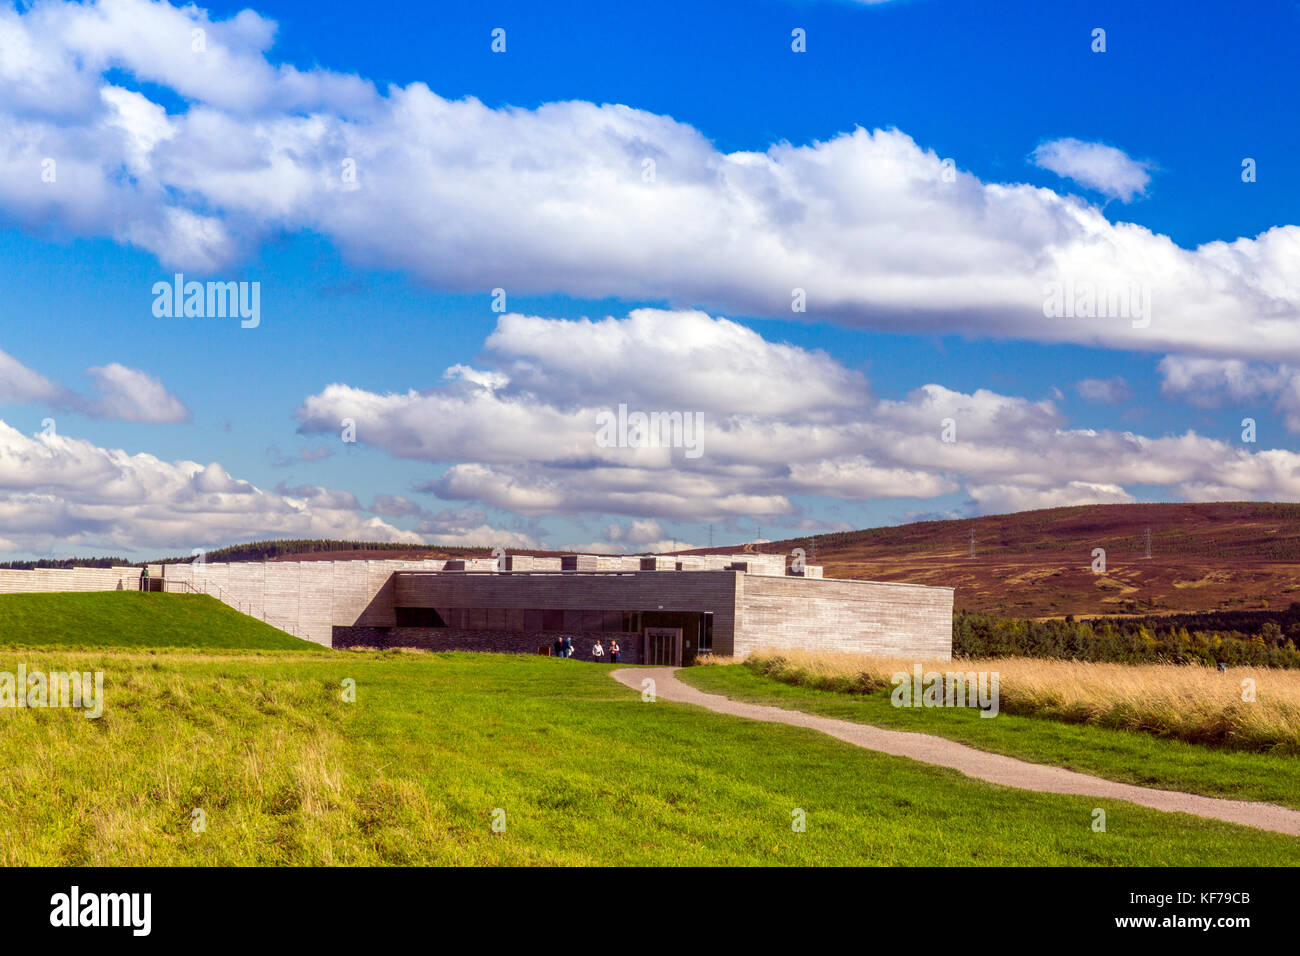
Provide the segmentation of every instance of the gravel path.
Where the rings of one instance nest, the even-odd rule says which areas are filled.
[[[1010,787],[1036,791],[1121,800],[1163,811],[1186,813],[1300,837],[1300,811],[1271,804],[1209,797],[1143,787],[1111,781],[1069,770],[982,751],[960,743],[927,734],[882,729],[870,725],[819,716],[772,706],[750,704],[703,692],[677,679],[672,666],[614,670],[611,677],[640,692],[647,677],[655,682],[654,691],[657,698],[701,706],[712,711],[755,720],[811,728],[860,747],[958,770],[967,776]]]

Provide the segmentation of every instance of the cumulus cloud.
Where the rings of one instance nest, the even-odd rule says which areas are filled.
[[[128,368],[118,363],[111,363],[105,366],[90,368],[87,373],[94,381],[100,396],[85,409],[92,417],[151,423],[183,423],[191,420],[191,412],[177,397],[167,391],[159,379],[141,370]]]
[[[420,518],[415,530],[433,544],[451,547],[503,547],[509,549],[533,550],[542,547],[537,538],[529,532],[499,528],[488,523],[486,513],[479,509],[469,508],[445,509],[436,513],[419,509]]]
[[[623,515],[633,521],[606,529],[604,550],[645,550],[649,539],[663,539],[661,521],[718,522],[763,518],[793,523],[805,519],[796,498],[934,498],[964,494],[975,512],[1134,499],[1129,486],[1159,485],[1184,498],[1221,497],[1230,488],[1240,497],[1296,498],[1300,491],[1300,456],[1284,450],[1257,451],[1194,433],[1153,437],[1119,431],[1072,428],[1058,404],[982,390],[964,393],[930,383],[899,399],[873,399],[866,382],[825,355],[754,337],[747,349],[721,350],[710,358],[710,378],[741,382],[747,369],[822,369],[828,381],[851,382],[854,401],[840,401],[836,391],[735,388],[730,402],[704,377],[682,378],[665,391],[660,363],[634,361],[657,348],[658,332],[694,342],[732,335],[734,323],[699,313],[640,310],[631,316],[587,324],[599,329],[598,364],[619,370],[618,375],[589,374],[576,391],[567,375],[583,362],[569,353],[575,322],[505,315],[490,338],[496,368],[484,370],[485,388],[454,377],[433,388],[381,395],[337,383],[306,399],[297,411],[303,432],[331,432],[342,417],[356,419],[358,440],[398,456],[444,467],[416,491],[536,518],[557,515]],[[672,448],[607,447],[597,443],[596,413],[630,397],[654,402],[671,396],[680,408],[708,408],[702,455],[693,459]],[[1113,396],[1122,386],[1112,379],[1100,393]]]
[[[1106,380],[1091,378],[1082,380],[1076,383],[1075,389],[1084,400],[1105,402],[1114,404],[1129,400],[1132,396],[1132,389],[1123,377],[1117,376]]]
[[[1238,360],[1180,356],[1167,356],[1158,365],[1162,393],[1182,398],[1202,408],[1217,408],[1229,403],[1238,405],[1259,401],[1271,402],[1274,408],[1282,413],[1287,431],[1300,434],[1300,367],[1281,363],[1251,363]]]
[[[33,404],[33,403],[66,404],[71,400],[71,392],[29,368],[4,351],[0,351],[0,403]]]
[[[665,116],[619,105],[561,101],[526,110],[444,98],[420,82],[379,91],[362,78],[275,64],[270,55],[276,25],[250,10],[220,21],[199,7],[133,0],[54,1],[0,12],[0,212],[36,231],[110,237],[151,251],[168,266],[213,272],[247,256],[269,236],[302,230],[326,236],[356,264],[400,269],[441,288],[651,299],[733,313],[790,318],[801,289],[809,316],[878,329],[989,335],[1149,350],[1300,361],[1300,229],[1287,224],[1259,235],[1185,249],[1137,224],[1111,222],[1084,199],[1022,184],[987,182],[960,170],[951,178],[940,157],[901,131],[856,129],[806,146],[781,142],[757,151],[720,153],[701,131]],[[1107,315],[1044,320],[1045,287],[1065,280],[1105,289],[1140,285],[1152,293],[1155,317],[1145,328]],[[1041,160],[1121,197],[1140,193],[1146,173],[1110,147],[1059,142],[1040,148]],[[54,182],[38,181],[45,158],[58,163]],[[157,91],[180,99],[181,107],[162,111]],[[194,29],[206,30],[204,50],[193,50]]]
[[[516,389],[542,394],[560,406],[572,406],[602,395],[644,408],[681,408],[683,397],[690,396],[689,408],[707,413],[727,412],[742,407],[756,413],[818,413],[858,406],[869,396],[865,376],[845,368],[826,353],[765,341],[756,331],[725,319],[714,319],[702,312],[638,309],[621,319],[563,321],[515,314],[503,315],[485,344],[505,373],[493,376],[498,390],[511,383]]]
[[[309,486],[270,493],[230,474],[219,462],[164,461],[147,454],[131,454],[60,433],[30,438],[0,420],[0,536],[8,550],[45,553],[77,547],[111,553],[149,549],[187,552],[193,548],[267,537],[365,539],[419,543],[421,537],[358,511],[352,495]]]
[[[404,517],[421,513],[421,509],[419,505],[400,495],[393,495],[383,494],[376,497],[371,509],[375,514],[395,518]]]
[[[178,398],[166,390],[159,379],[144,371],[113,363],[87,369],[86,373],[93,381],[96,395],[86,397],[50,380],[0,350],[0,403],[44,404],[54,408],[83,413],[94,418],[147,423],[178,423],[191,421],[190,411]]]
[[[1041,143],[1031,156],[1035,165],[1126,203],[1139,195],[1144,195],[1150,180],[1150,163],[1134,160],[1121,150],[1101,143],[1065,138]]]
[[[1161,389],[1164,394],[1180,397],[1203,407],[1218,407],[1226,401],[1237,402],[1279,393],[1293,373],[1282,366],[1270,366],[1229,359],[1225,360],[1201,357],[1177,356],[1166,356],[1157,367],[1162,380]]]
[[[1070,481],[1059,487],[1048,489],[1025,488],[1013,485],[985,485],[975,486],[970,489],[970,494],[981,513],[1009,513],[1043,508],[1099,504],[1132,503],[1137,499],[1116,484]]]

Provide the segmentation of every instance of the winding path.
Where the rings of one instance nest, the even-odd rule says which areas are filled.
[[[1300,837],[1300,811],[1272,804],[1216,798],[1121,783],[1057,767],[1034,763],[983,751],[947,739],[923,733],[897,731],[770,706],[750,704],[703,692],[677,679],[673,666],[614,670],[611,675],[621,683],[641,692],[645,678],[653,679],[656,698],[701,706],[712,711],[760,721],[812,728],[859,747],[954,769],[968,776],[1004,786],[1047,793],[1078,795],[1120,800],[1163,811],[1185,813]]]

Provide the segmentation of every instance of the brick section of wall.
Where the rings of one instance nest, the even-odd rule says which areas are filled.
[[[333,648],[365,647],[382,649],[393,648],[416,648],[435,651],[471,651],[476,652],[536,654],[539,646],[551,647],[557,637],[572,636],[575,648],[573,660],[595,661],[591,652],[598,638],[607,652],[601,661],[609,662],[608,649],[610,638],[617,638],[621,652],[620,663],[633,664],[640,663],[642,638],[639,634],[619,632],[557,632],[398,627],[388,628],[335,626],[333,630]]]
[[[946,660],[951,658],[953,593],[952,589],[872,582],[746,575],[738,599],[739,612],[735,645],[735,656],[745,656],[762,647],[777,647],[824,651],[868,653]]]
[[[0,569],[0,593],[46,593],[125,590],[139,591],[141,586],[142,568],[113,567],[109,568],[87,568],[14,570]]]

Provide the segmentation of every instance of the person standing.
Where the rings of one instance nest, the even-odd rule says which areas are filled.
[[[616,639],[611,638],[609,649],[610,659],[610,663],[618,663],[620,660],[620,650],[619,645]]]
[[[574,644],[571,635],[566,635],[564,641],[565,645],[563,657],[572,658],[574,650]]]
[[[598,637],[592,651],[593,656],[596,661],[600,661],[604,657],[605,651],[603,645]]]
[[[564,657],[564,645],[561,637],[557,636],[554,641],[552,646],[553,656],[560,658]]]

